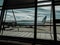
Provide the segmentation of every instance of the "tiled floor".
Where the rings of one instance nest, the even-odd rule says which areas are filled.
[[[3,31],[3,34],[1,32],[0,34],[4,35],[9,36],[21,37],[34,38],[34,28],[31,28],[27,27],[29,28],[25,27],[15,27],[11,28],[12,27],[8,28],[5,28],[7,29]],[[38,26],[37,29],[37,38],[40,39],[46,39],[53,40],[54,36],[53,38],[53,28],[52,26],[50,31],[50,26]],[[60,40],[60,34],[58,34],[57,33],[58,40]],[[58,33],[60,32],[60,29],[59,31],[58,29]],[[57,28],[59,29],[59,27]],[[18,29],[19,29],[19,30],[18,31]]]
[[[15,32],[9,31],[5,31],[4,30],[3,35],[8,36],[20,37],[25,37],[30,38],[34,38],[33,35],[34,37],[34,33],[32,32]],[[37,33],[37,38],[40,39],[49,39],[49,40],[53,39],[53,34],[47,33]],[[52,34],[52,38],[51,36]]]

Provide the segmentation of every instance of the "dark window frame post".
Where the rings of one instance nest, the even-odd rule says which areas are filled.
[[[32,45],[35,45],[36,44],[36,40],[37,32],[37,0],[35,0],[35,12],[34,23],[34,40]]]
[[[3,35],[3,31],[1,27],[3,26],[3,21],[5,10],[5,6],[6,0],[4,0],[3,5],[1,10],[0,21],[0,31],[1,33],[1,30]]]
[[[56,1],[52,0],[52,8],[53,20],[53,28],[54,40],[55,45],[57,41],[57,39],[56,29],[56,25],[55,14],[55,2]]]

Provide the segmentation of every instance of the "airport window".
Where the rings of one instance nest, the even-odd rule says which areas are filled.
[[[46,6],[42,7],[38,7],[38,13],[37,18],[38,16],[37,21],[37,39],[44,39],[53,40],[54,36],[53,38],[53,15],[51,13],[51,6]],[[47,12],[48,12],[48,13],[47,14]]]
[[[32,38],[34,37],[34,18],[35,16],[34,15],[35,15],[35,8],[26,8],[26,9],[11,9],[11,10],[5,10],[5,15],[4,15],[4,19],[3,20],[4,20],[4,22],[6,22],[7,25],[4,25],[4,27],[9,27],[9,28],[6,28],[3,30],[3,34],[1,34],[6,36],[13,36],[13,37],[26,37],[26,38],[28,37],[29,38],[31,37]],[[45,20],[43,20],[45,18],[46,15],[50,15],[46,17],[48,19],[49,22],[49,24],[47,24],[47,25],[52,25],[52,23],[50,23],[50,20],[49,20],[52,15],[49,14],[51,13],[51,6],[48,6],[46,7],[46,6],[43,7],[40,7],[40,6],[45,4],[45,5],[50,5],[51,4],[51,2],[45,2],[45,3],[38,3],[38,5],[39,7],[38,7],[38,14],[37,15],[38,16],[38,22],[41,22],[41,23],[44,22]],[[40,27],[38,26],[37,28],[40,30],[37,30],[37,32],[41,32],[40,29],[39,29]],[[49,8],[49,10],[45,9],[45,8]],[[43,1],[43,0],[38,0],[38,1]],[[52,28],[49,26],[49,29]],[[41,31],[45,33],[46,31],[45,32],[44,31]],[[48,12],[47,14],[46,12]],[[37,23],[39,25],[39,23]],[[44,25],[46,25],[46,23]],[[17,26],[15,24],[17,24]],[[41,27],[44,28],[42,27],[43,25]],[[47,11],[45,12],[45,11]],[[31,23],[29,24],[29,23]],[[30,35],[30,37],[29,36]],[[46,1],[46,0],[45,1]],[[49,11],[49,12],[48,11]],[[48,18],[49,18],[49,19]],[[40,24],[41,25],[41,24]],[[21,26],[22,25],[22,26]],[[39,27],[39,28],[38,27]],[[44,29],[43,30],[44,30]],[[47,30],[47,29],[46,29]],[[20,32],[20,33],[19,32]],[[26,33],[26,34],[25,33]],[[29,34],[28,34],[29,33]]]
[[[13,36],[13,37],[24,37],[25,36],[26,38],[33,38],[34,35],[34,25],[29,25],[29,26],[28,25],[24,25],[24,23],[28,24],[28,23],[34,23],[34,8],[26,8],[26,9],[13,9],[13,10],[7,10],[5,12],[6,15],[4,16],[4,19],[6,23],[10,23],[10,25],[9,24],[7,24],[7,26],[9,26],[9,28],[5,28],[5,30],[3,31],[3,35],[6,35],[6,36]],[[47,38],[47,39],[53,39],[53,26],[50,26],[50,25],[53,25],[53,15],[51,14],[51,6],[47,6],[46,7],[44,6],[44,7],[38,7],[38,13],[37,16],[38,18],[37,18],[37,23],[38,25],[37,25],[37,39],[46,39],[47,36],[49,35],[51,37]],[[15,26],[15,25],[11,25],[11,23],[14,24],[14,23],[16,24],[17,23],[19,25]],[[21,35],[19,34],[19,32],[23,35]],[[19,21],[23,21],[23,22],[19,22]],[[40,35],[41,32],[42,36]],[[43,37],[43,35],[46,37]],[[13,12],[15,13],[13,14]],[[47,19],[45,20],[45,18]],[[30,19],[29,21],[28,19]],[[19,23],[21,23],[20,25]],[[28,33],[30,34],[28,35]],[[46,35],[46,33],[48,34]],[[40,37],[38,37],[39,35]],[[23,33],[20,32],[23,32]],[[12,11],[14,11],[12,12]],[[17,22],[15,23],[15,22]],[[23,22],[25,22],[23,23]],[[38,22],[40,22],[38,23]],[[21,25],[23,25],[21,26]],[[13,26],[11,27],[11,26]],[[8,32],[6,33],[6,32]],[[24,32],[26,32],[24,33]],[[25,34],[25,33],[27,33]],[[30,35],[30,37],[29,36]],[[48,8],[48,9],[47,8]],[[28,13],[27,12],[28,12]],[[48,12],[48,13],[47,12]],[[6,17],[5,16],[6,16]],[[6,18],[6,19],[5,19]],[[40,24],[41,23],[41,24]],[[43,24],[42,23],[43,23]],[[42,25],[41,25],[42,24]],[[6,25],[5,25],[6,26]],[[44,34],[45,34],[45,35]],[[20,36],[19,35],[20,35]],[[43,38],[42,38],[43,37]]]
[[[24,6],[20,7],[22,9],[11,9],[10,8],[15,8],[13,7],[14,6],[10,7],[7,5],[9,7],[6,7],[7,9],[6,11],[5,9],[5,13],[3,9],[4,15],[3,22],[3,26],[0,26],[1,30],[0,35],[6,36],[10,37],[8,36],[12,37],[16,37],[19,38],[17,37],[21,38],[25,38],[29,39],[27,38],[35,39],[35,37],[38,41],[38,39],[41,40],[41,39],[44,40],[51,40],[52,41],[56,39],[57,38],[57,40],[60,41],[60,30],[59,32],[60,26],[60,14],[59,16],[60,12],[60,8],[59,10],[60,6],[55,6],[55,14],[54,13],[54,9],[53,11],[54,7],[54,6],[51,6],[55,4],[52,4],[51,0],[37,0],[39,1],[37,5],[37,16],[34,14],[36,14],[35,11],[36,11],[34,6],[33,8],[33,4],[32,7],[27,8],[23,5]],[[2,2],[4,1],[0,1],[1,4],[0,5],[1,6],[2,6]],[[37,17],[37,21],[35,19],[35,15]],[[35,25],[33,25],[37,22],[37,26]],[[57,5],[58,5],[58,3],[54,3]],[[37,28],[35,31],[35,26]],[[58,32],[56,33],[55,30],[56,30]],[[56,34],[57,34],[57,37],[56,38]],[[0,8],[1,9],[3,8],[0,7]],[[10,9],[9,11],[8,9],[9,9]],[[56,22],[56,26],[55,24]],[[36,33],[38,34],[35,34]],[[36,43],[36,40],[35,41]]]
[[[4,26],[6,27],[4,31],[3,29],[3,35],[7,36],[20,37],[33,38],[34,38],[34,15],[35,11],[34,13],[34,8],[28,8],[24,9],[19,9],[7,10],[5,12],[4,21],[7,25]],[[10,28],[7,28],[8,27]]]
[[[4,19],[5,21],[4,21],[7,25],[4,25],[4,27],[9,27],[9,28],[6,28],[3,30],[3,34],[1,34],[6,36],[24,37],[24,36],[30,38],[31,37],[33,38],[34,35],[34,18],[35,16],[34,15],[35,15],[35,8],[26,8],[26,9],[11,9],[11,10],[5,10],[5,16],[4,16]],[[37,4],[39,6],[38,8],[38,13],[37,16],[38,18],[37,18],[38,20],[37,20],[37,24],[38,24],[37,26],[37,32],[41,32],[42,33],[43,32],[43,33],[51,33],[51,30],[52,30],[53,26],[49,26],[54,24],[51,23],[53,21],[53,18],[50,17],[53,17],[53,15],[51,15],[51,6],[44,6],[44,5],[50,5],[51,4],[51,2],[43,2],[44,0],[38,0],[38,1],[42,1],[43,3],[39,3]],[[40,30],[40,27],[42,28],[45,28]],[[41,25],[40,27],[38,26],[39,24]],[[49,35],[53,35],[53,34],[49,34]],[[14,25],[17,24],[18,26]],[[43,7],[40,7],[42,5]],[[43,35],[47,37],[46,35]],[[48,27],[48,29],[46,29]],[[45,25],[48,25],[48,26]],[[43,29],[46,29],[46,30]],[[28,35],[29,32],[29,35]],[[49,8],[47,9],[47,8]],[[47,20],[49,20],[47,21]],[[38,22],[40,22],[38,23]],[[26,23],[24,24],[24,23]],[[29,24],[29,23],[31,23]],[[21,25],[23,25],[21,26]],[[48,30],[48,29],[50,29]],[[19,32],[21,32],[19,33]],[[25,34],[25,33],[27,33]],[[20,36],[20,35],[22,35]],[[29,36],[30,35],[30,37]],[[46,0],[45,0],[46,1]],[[47,12],[48,12],[48,13]],[[41,23],[41,24],[40,24]],[[43,24],[42,23],[43,23]],[[47,24],[46,24],[47,23]],[[42,24],[42,25],[41,24]],[[29,25],[29,26],[28,26]],[[46,27],[45,27],[46,26]],[[42,31],[41,30],[42,30]],[[53,33],[53,32],[52,32]],[[37,35],[38,36],[38,35]],[[38,37],[37,37],[38,38]],[[40,37],[39,37],[40,38]],[[44,38],[43,39],[44,39]]]
[[[56,18],[55,16],[56,22],[56,28],[57,34],[56,32],[57,36],[57,40],[60,41],[60,28],[59,30],[60,26],[60,14],[59,16],[60,12],[60,8],[59,10],[60,6],[55,6]]]

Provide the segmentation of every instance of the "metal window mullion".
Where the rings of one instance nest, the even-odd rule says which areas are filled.
[[[53,30],[54,38],[54,42],[58,41],[57,40],[56,28],[56,24],[55,17],[55,6],[54,2],[55,4],[54,0],[52,0],[52,10],[53,14],[52,12],[53,16]]]
[[[4,15],[5,11],[5,6],[6,0],[4,0],[3,5],[1,10],[0,21],[0,33],[2,29],[1,29],[3,22]]]
[[[35,0],[35,12],[34,23],[34,40],[32,45],[35,45],[36,43],[37,31],[37,0]]]

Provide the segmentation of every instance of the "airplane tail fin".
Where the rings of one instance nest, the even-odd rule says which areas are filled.
[[[45,16],[42,21],[43,25],[45,24],[47,16]]]

